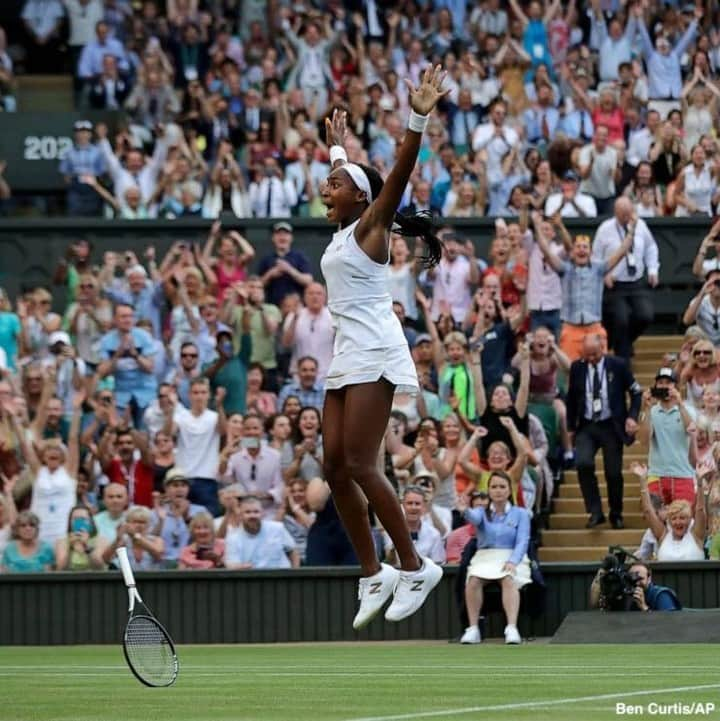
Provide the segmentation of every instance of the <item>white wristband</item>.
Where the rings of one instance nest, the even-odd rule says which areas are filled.
[[[417,113],[411,109],[408,124],[408,128],[413,131],[420,133],[423,133],[428,123],[429,119],[429,115],[421,115]]]
[[[348,159],[347,154],[343,147],[338,145],[333,145],[330,149],[330,162],[332,167],[337,161],[347,162]]]

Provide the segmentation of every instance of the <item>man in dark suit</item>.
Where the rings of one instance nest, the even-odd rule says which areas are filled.
[[[623,444],[630,445],[634,440],[641,401],[641,389],[625,361],[617,357],[604,355],[601,336],[590,335],[583,340],[583,359],[571,364],[567,403],[567,423],[575,445],[578,476],[587,511],[590,515],[586,528],[592,528],[605,522],[595,469],[595,454],[602,449],[608,494],[610,523],[614,529],[622,529],[623,479],[622,470]],[[627,394],[631,398],[628,409]]]

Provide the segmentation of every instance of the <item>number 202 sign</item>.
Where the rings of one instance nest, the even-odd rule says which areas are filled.
[[[58,161],[62,160],[72,147],[73,143],[72,138],[65,136],[53,136],[49,135],[43,136],[30,135],[25,137],[24,142],[24,159],[28,161]]]

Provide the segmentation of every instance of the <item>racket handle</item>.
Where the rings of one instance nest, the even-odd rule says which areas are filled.
[[[127,550],[124,546],[120,546],[116,552],[120,567],[125,583],[128,588],[135,588],[135,581],[133,572],[127,554]]]

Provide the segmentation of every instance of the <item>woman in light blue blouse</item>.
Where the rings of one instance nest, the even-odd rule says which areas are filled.
[[[480,643],[481,637],[477,623],[483,603],[483,587],[487,582],[498,581],[501,587],[503,608],[507,618],[505,640],[507,644],[518,644],[522,642],[517,627],[517,621],[520,603],[519,589],[531,582],[530,565],[527,553],[530,534],[530,516],[526,510],[512,504],[512,483],[509,475],[501,471],[494,471],[488,481],[489,505],[468,509],[465,513],[465,518],[476,526],[477,550],[469,565],[465,592],[466,607],[471,625],[465,630],[460,643]]]

